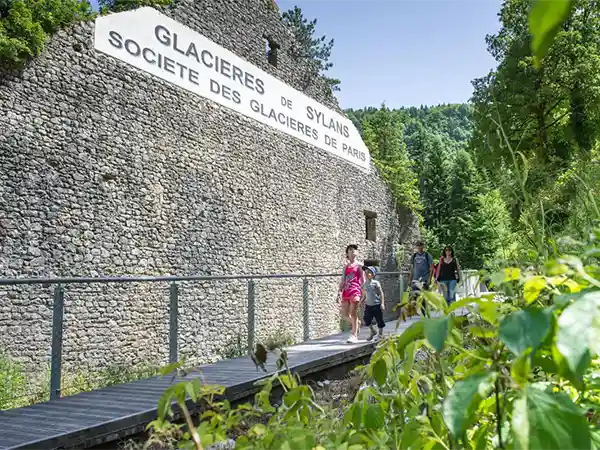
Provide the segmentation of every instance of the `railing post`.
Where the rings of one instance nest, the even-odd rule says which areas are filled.
[[[248,343],[248,353],[251,354],[254,348],[255,330],[255,309],[256,305],[255,292],[255,281],[251,278],[248,282]]]
[[[304,279],[303,282],[303,337],[304,341],[308,341],[310,338],[309,311],[310,306],[309,301],[309,283],[308,279]]]
[[[177,285],[174,281],[170,286],[169,330],[169,363],[176,363],[178,360],[178,292],[179,290]]]
[[[64,289],[59,283],[55,288],[54,292],[53,309],[52,338],[50,386],[50,399],[52,400],[60,398],[61,392],[62,347],[63,341],[64,298]]]
[[[401,271],[399,275],[400,293],[400,304],[402,303],[404,292],[404,273],[402,272]]]

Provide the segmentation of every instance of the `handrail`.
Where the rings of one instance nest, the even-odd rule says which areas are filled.
[[[208,275],[178,276],[136,276],[114,277],[91,277],[37,278],[0,278],[0,286],[14,285],[49,284],[80,284],[105,283],[157,282],[199,281],[243,280],[275,279],[316,278],[340,277],[343,273],[312,274],[278,274],[260,275],[256,274],[240,275],[220,275],[212,276]],[[398,272],[378,272],[378,275],[400,275],[408,274],[407,270]]]
[[[60,398],[61,388],[63,329],[66,285],[78,284],[154,282],[166,282],[170,284],[168,304],[169,324],[168,338],[169,362],[173,363],[178,360],[179,310],[179,287],[178,282],[195,281],[246,280],[248,289],[247,298],[248,302],[247,313],[248,340],[247,344],[249,353],[253,350],[255,341],[256,307],[256,280],[275,279],[302,279],[302,306],[303,338],[307,341],[310,337],[309,312],[311,308],[309,294],[309,279],[341,277],[342,273],[313,274],[275,274],[263,275],[257,274],[235,275],[149,276],[122,276],[31,278],[0,278],[0,286],[31,285],[41,285],[46,288],[54,284],[53,303],[50,385],[50,399]],[[404,292],[405,288],[404,277],[409,271],[399,271],[395,272],[377,272],[382,276],[390,275],[399,277],[399,291]],[[464,270],[465,275],[476,271]]]
[[[208,275],[174,276],[170,275],[162,276],[127,276],[115,277],[111,276],[89,277],[67,277],[39,278],[0,278],[0,286],[43,284],[47,285],[60,284],[80,284],[103,283],[121,283],[144,282],[167,282],[190,281],[211,281],[234,280],[249,280],[272,279],[319,278],[340,277],[343,273],[328,273],[322,274],[314,273],[312,274],[269,274],[263,275],[257,274],[235,275]],[[409,273],[408,271],[394,271],[390,272],[378,272],[377,275],[405,275]],[[473,273],[478,271],[468,269],[462,271],[465,273]]]

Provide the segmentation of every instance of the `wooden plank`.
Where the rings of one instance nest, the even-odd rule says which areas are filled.
[[[74,445],[80,447],[83,442],[123,430],[128,430],[146,424],[156,416],[157,401],[165,390],[174,383],[197,378],[207,384],[224,386],[229,398],[243,398],[259,390],[255,383],[277,371],[274,359],[270,354],[266,372],[257,369],[248,356],[199,366],[184,377],[156,377],[112,386],[95,391],[83,393],[53,401],[14,410],[0,411],[0,450],[27,448],[49,449],[61,445]],[[367,356],[375,350],[371,343],[346,344],[347,332],[291,346],[288,350],[288,363],[292,371],[303,375],[320,372],[344,363]],[[399,328],[401,333],[412,321]],[[397,334],[394,329],[387,334]]]

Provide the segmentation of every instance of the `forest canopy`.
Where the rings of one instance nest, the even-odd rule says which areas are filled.
[[[385,107],[346,111],[361,132],[382,174],[393,173],[402,174],[389,183],[398,203],[420,214],[429,249],[436,256],[447,243],[456,247],[465,265],[477,269],[494,266],[498,260],[538,256],[550,250],[556,236],[567,234],[578,235],[599,216],[595,200],[600,192],[600,157],[598,143],[600,132],[600,4],[594,1],[576,0],[556,14],[566,19],[560,27],[548,27],[554,38],[551,45],[538,42],[529,32],[530,0],[504,0],[499,15],[501,27],[498,33],[485,37],[489,52],[497,61],[497,68],[473,81],[473,94],[468,104],[392,109]],[[544,7],[570,2],[539,2]],[[546,53],[543,63],[534,51]]]

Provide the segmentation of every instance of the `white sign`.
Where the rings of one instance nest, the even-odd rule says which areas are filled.
[[[351,121],[282,82],[196,32],[149,7],[96,18],[95,43],[96,49],[187,90],[209,99],[353,163],[366,172],[370,171],[370,155],[357,130]]]

